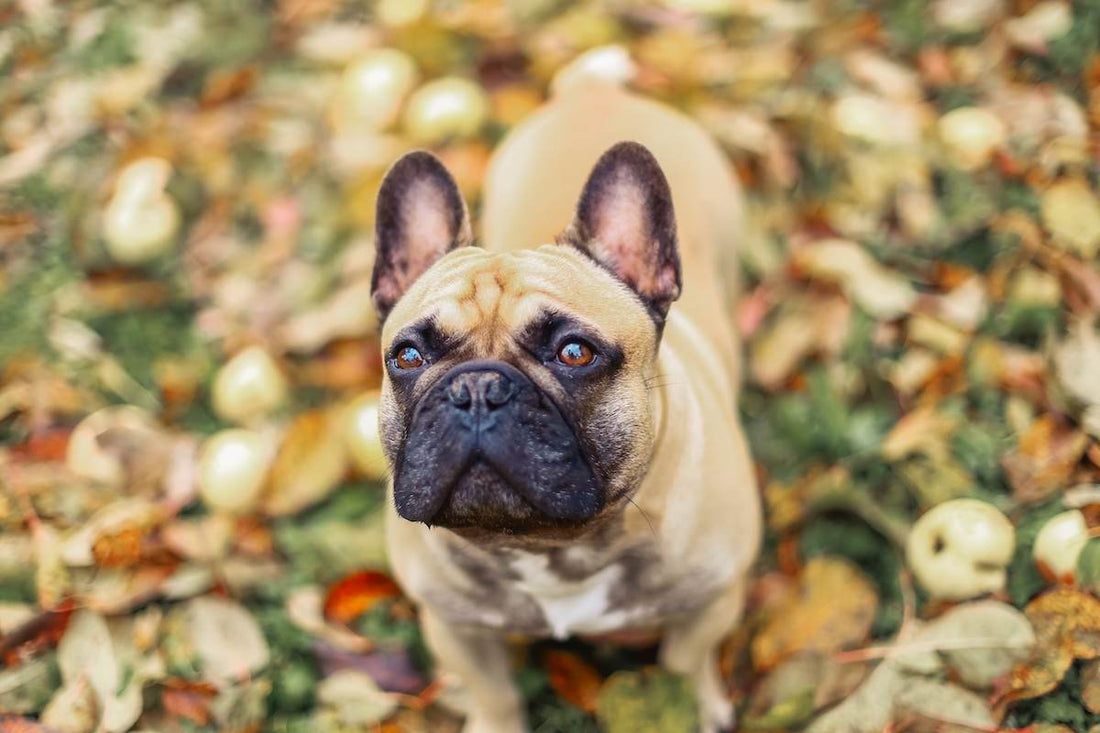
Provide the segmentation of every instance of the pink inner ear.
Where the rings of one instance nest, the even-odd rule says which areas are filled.
[[[603,200],[596,214],[595,241],[592,245],[596,257],[614,270],[620,278],[642,292],[650,292],[652,284],[646,281],[653,276],[649,254],[653,244],[646,217],[646,201],[641,189],[626,171],[621,171],[602,195]]]
[[[451,219],[444,193],[429,180],[414,182],[407,192],[402,207],[402,216],[407,237],[407,242],[403,252],[404,260],[401,267],[396,268],[395,274],[399,280],[399,291],[403,292],[425,271],[448,250],[457,232],[451,231]]]

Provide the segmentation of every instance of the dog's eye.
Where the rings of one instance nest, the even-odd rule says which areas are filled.
[[[398,349],[393,360],[394,365],[399,369],[404,370],[409,370],[419,368],[427,362],[418,349],[411,345],[407,345]]]
[[[567,366],[574,367],[580,367],[589,365],[595,360],[595,353],[591,346],[580,340],[570,340],[563,344],[559,349],[557,355],[559,362]]]

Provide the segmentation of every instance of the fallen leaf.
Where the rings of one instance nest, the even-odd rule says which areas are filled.
[[[1080,431],[1058,425],[1052,416],[1044,415],[1035,421],[1019,439],[1017,446],[1002,456],[1001,461],[1016,498],[1027,503],[1039,501],[1065,485],[1071,478],[1074,470],[1088,446],[1088,437]]]
[[[749,369],[754,381],[769,389],[777,388],[794,373],[805,358],[815,353],[832,354],[840,350],[847,338],[852,307],[843,297],[833,295],[798,300],[781,311],[771,324],[753,340],[749,358]]]
[[[324,618],[323,605],[324,601],[321,589],[315,586],[305,586],[294,590],[287,598],[285,605],[288,618],[297,627],[343,650],[354,652],[366,651],[372,646],[369,640],[351,631],[344,626],[330,623]]]
[[[878,605],[877,593],[869,580],[850,562],[837,558],[819,557],[812,559],[805,565],[795,598],[776,610],[753,640],[751,647],[754,667],[761,670],[769,669],[790,655],[800,651],[834,652],[867,639]]]
[[[24,718],[12,715],[0,714],[0,733],[56,733],[55,729],[51,728],[44,724],[35,721],[29,718]]]
[[[63,681],[67,684],[75,684],[82,679],[90,684],[95,694],[96,706],[99,713],[98,728],[109,732],[129,730],[141,714],[143,708],[141,681],[137,675],[128,675],[120,658],[120,651],[103,616],[86,608],[75,613],[58,647],[58,663]]]
[[[1081,669],[1080,680],[1080,697],[1085,706],[1090,712],[1095,714],[1100,713],[1100,659],[1094,659],[1084,664]]]
[[[369,675],[353,670],[341,670],[326,678],[319,684],[316,692],[317,698],[323,709],[315,715],[323,717],[331,717],[343,725],[362,728],[379,722],[390,716],[397,709],[398,704],[394,696],[379,689]]]
[[[640,672],[620,671],[609,677],[597,697],[597,717],[605,733],[689,733],[698,729],[698,712],[694,694],[690,682],[685,678],[660,669],[648,669]]]
[[[1057,182],[1044,191],[1041,197],[1041,212],[1044,226],[1053,236],[1055,243],[1089,259],[1094,258],[1100,249],[1100,203],[1086,182],[1075,178]]]
[[[918,677],[909,677],[897,690],[894,701],[896,718],[899,713],[913,714],[928,720],[960,727],[964,729],[995,730],[997,721],[983,698],[957,685]]]
[[[338,623],[349,624],[382,601],[400,595],[400,589],[387,574],[376,571],[361,571],[347,576],[339,581],[329,589],[324,602],[324,616],[331,621]]]
[[[888,661],[879,665],[855,692],[838,705],[814,720],[806,729],[807,733],[881,733],[891,721],[893,710],[893,702],[902,684],[902,680],[895,666]]]
[[[1008,604],[990,600],[983,600],[956,606],[926,625],[918,634],[920,641],[936,647],[949,667],[961,682],[972,688],[985,689],[1010,671],[1015,664],[1028,657],[1035,642],[1035,634],[1025,615]]]
[[[268,702],[272,687],[270,680],[264,677],[259,677],[221,688],[217,696],[210,705],[217,730],[252,731],[260,730],[263,723],[269,719]]]
[[[598,695],[604,678],[591,666],[574,653],[558,650],[550,650],[543,657],[551,685],[558,695],[575,706],[589,713],[596,713]]]
[[[6,666],[14,667],[21,661],[32,657],[55,646],[62,638],[70,622],[75,605],[71,600],[63,603],[56,608],[34,616],[7,634],[0,637],[0,658]]]
[[[259,671],[267,665],[270,655],[267,643],[257,623],[248,610],[235,601],[215,596],[202,596],[191,600],[184,607],[184,618],[188,634],[187,639],[195,653],[205,679],[217,685],[244,678]]]
[[[1100,599],[1074,588],[1056,588],[1041,595],[1030,602],[1024,611],[1035,632],[1036,642],[1032,656],[1014,669],[998,701],[999,706],[1018,700],[1038,697],[1056,688],[1076,659],[1094,659],[1100,657]]]
[[[61,686],[43,710],[40,718],[42,723],[64,733],[94,733],[99,718],[94,690],[86,679],[82,677]]]
[[[793,656],[773,669],[754,691],[747,709],[739,718],[740,726],[746,729],[789,729],[805,723],[812,715],[820,700],[818,692],[824,685],[826,676],[836,676],[840,671],[839,666],[824,655],[811,653]],[[858,665],[848,665],[849,669],[858,669]]]
[[[218,691],[216,687],[208,683],[177,678],[163,681],[163,688],[161,692],[161,700],[166,712],[170,715],[200,725],[206,725],[212,720],[211,703]]]
[[[113,502],[100,509],[75,531],[66,537],[61,547],[61,554],[67,565],[81,567],[96,564],[105,567],[120,567],[134,565],[141,559],[143,539],[164,519],[164,512],[158,505],[147,499],[139,497],[126,497]]]
[[[948,441],[959,421],[942,413],[931,407],[922,407],[908,413],[897,422],[884,439],[881,446],[883,457],[891,461],[897,461],[913,453],[919,452],[935,456],[946,456],[949,451]]]
[[[1100,537],[1094,537],[1087,542],[1077,559],[1076,581],[1078,586],[1084,590],[1090,591],[1096,594],[1100,594]]]
[[[262,511],[273,516],[283,516],[296,513],[326,498],[337,486],[349,467],[348,458],[340,433],[340,415],[338,411],[311,410],[298,415],[291,424],[281,443],[271,471],[270,485],[261,502]]]
[[[1072,397],[1085,405],[1100,405],[1100,338],[1091,322],[1081,320],[1071,325],[1068,337],[1056,346],[1054,357],[1054,362],[1059,380]]]
[[[838,239],[830,239],[817,242],[797,250],[794,254],[794,262],[812,276],[840,284],[851,298],[872,316],[886,320],[897,318],[907,313],[917,300],[916,291],[906,278],[878,263],[864,249],[854,242]]]

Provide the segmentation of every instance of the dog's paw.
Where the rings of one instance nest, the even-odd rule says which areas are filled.
[[[491,719],[486,717],[470,716],[466,721],[462,729],[462,733],[525,733],[526,725],[521,716],[495,717]]]
[[[736,715],[733,703],[723,696],[719,698],[700,699],[701,730],[705,733],[732,733],[736,728]]]

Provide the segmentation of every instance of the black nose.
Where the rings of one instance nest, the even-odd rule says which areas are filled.
[[[516,387],[512,379],[501,371],[494,369],[486,369],[475,371],[464,371],[451,377],[447,389],[447,395],[450,401],[455,407],[472,412],[487,412],[498,409],[508,403],[516,393]]]

